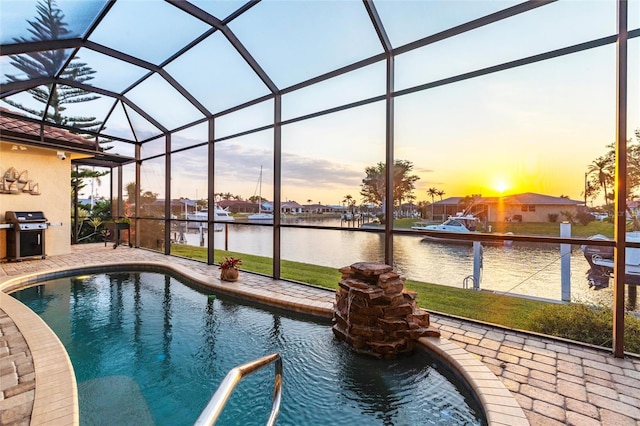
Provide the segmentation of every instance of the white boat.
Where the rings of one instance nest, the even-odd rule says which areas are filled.
[[[187,214],[187,229],[198,229],[202,226],[206,229],[207,225],[206,221],[208,221],[208,209],[202,209],[202,210]],[[219,222],[230,222],[236,220],[227,210],[223,209],[216,204],[214,211],[214,221]],[[223,225],[217,222],[214,226],[214,231],[223,231]]]
[[[442,224],[426,224],[418,222],[410,228],[418,230],[446,231],[451,232],[460,232],[464,233],[475,232],[477,225],[478,219],[471,215],[462,216],[463,215],[451,216]]]
[[[429,224],[418,222],[410,228],[416,230],[439,231],[443,232],[443,236],[428,235],[423,237],[422,241],[430,241],[454,244],[473,244],[473,240],[463,239],[449,238],[444,232],[452,233],[471,234],[477,233],[477,227],[479,219],[472,215],[467,215],[459,214],[456,216],[450,216],[443,224]],[[482,243],[484,245],[498,245],[511,246],[513,242],[512,240],[487,240]],[[510,235],[512,232],[508,232],[504,235]]]
[[[614,251],[613,247],[598,246],[592,245],[582,245],[581,248],[586,259],[590,266],[590,270],[587,273],[587,278],[589,283],[589,287],[596,289],[605,288],[609,286],[609,280],[613,277],[614,261]],[[640,249],[627,247],[625,251],[625,283],[631,285],[640,285]],[[640,243],[640,231],[626,232],[626,242]],[[588,238],[591,240],[611,240],[611,238],[598,234]]]
[[[478,219],[472,215],[458,215],[456,216],[450,216],[446,221],[441,224],[427,224],[418,222],[410,228],[416,230],[436,231],[451,232],[455,233],[470,234],[476,232],[476,230]],[[466,244],[470,244],[474,241],[449,238],[445,235],[441,236],[425,236],[422,240],[431,241],[436,241]]]
[[[248,216],[248,220],[254,220],[269,221],[273,221],[273,214],[265,212],[260,212],[258,213],[252,214]]]
[[[268,212],[263,212],[262,209],[261,184],[262,186],[262,167],[261,165],[258,183],[259,184],[258,201],[258,213],[248,215],[247,218],[250,221],[269,221],[273,222],[273,214]]]

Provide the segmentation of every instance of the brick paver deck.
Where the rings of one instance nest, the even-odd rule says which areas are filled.
[[[441,331],[442,336],[472,354],[492,371],[515,397],[532,425],[629,425],[640,426],[640,358],[632,357],[621,359],[614,358],[609,351],[432,313],[432,325]],[[0,285],[14,278],[84,266],[143,262],[147,263],[170,264],[184,274],[195,279],[215,282],[219,273],[218,267],[148,251],[121,246],[114,250],[101,244],[73,246],[71,254],[39,260],[0,264]],[[6,301],[0,307],[0,424],[29,424],[30,406],[33,402],[33,366],[30,353],[11,317],[4,312]],[[240,293],[244,292],[267,303],[273,300],[275,294],[290,309],[330,315],[335,292],[250,274],[244,272],[242,282],[224,284]]]

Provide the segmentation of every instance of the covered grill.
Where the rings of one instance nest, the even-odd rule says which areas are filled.
[[[13,226],[7,233],[7,259],[19,261],[25,258],[32,258],[34,257],[45,258],[45,231],[48,226],[47,220],[43,212],[34,211],[30,212],[25,212],[7,211],[5,214],[5,220]]]

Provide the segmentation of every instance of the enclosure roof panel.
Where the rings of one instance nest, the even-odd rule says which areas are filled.
[[[496,0],[453,1],[371,0],[190,0],[143,1],[135,0],[1,0],[0,5],[0,100],[9,111],[28,116],[52,127],[71,128],[82,136],[142,145],[158,137],[210,122],[217,133],[225,128],[229,116],[248,116],[251,109],[264,104],[272,106],[266,127],[278,125],[273,121],[295,119],[319,110],[303,103],[316,86],[314,101],[333,97],[317,104],[325,108],[343,108],[345,102],[374,102],[390,90],[396,94],[442,78],[438,72],[452,75],[470,72],[457,63],[472,63],[472,69],[535,54],[542,49],[524,50],[519,43],[514,55],[494,59],[489,53],[506,37],[531,39],[546,49],[566,48],[578,34],[600,45],[615,42],[615,2],[605,2],[598,27],[593,22],[574,19],[586,33],[579,33],[573,26],[566,39],[550,35],[543,24],[548,21],[572,24],[564,16],[582,16],[583,2]],[[630,37],[638,38],[638,13],[630,12]],[[438,61],[441,51],[454,52],[457,45],[472,50],[468,55],[463,52]],[[342,77],[348,75],[360,80],[355,85]],[[512,24],[508,35],[499,24]],[[630,2],[630,10],[637,11],[638,1]],[[488,64],[468,59],[487,57]],[[241,131],[261,131],[241,125]],[[522,17],[527,25],[521,25],[515,17]]]

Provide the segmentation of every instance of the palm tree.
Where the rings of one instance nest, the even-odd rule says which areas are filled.
[[[597,174],[597,181],[599,186],[603,189],[604,193],[605,205],[608,206],[608,199],[607,182],[612,178],[608,172],[610,165],[610,160],[605,157],[600,157],[594,161],[588,167],[587,174]]]
[[[430,196],[432,201],[431,206],[431,211],[432,209],[431,216],[431,217],[433,221],[434,212],[434,208],[435,196],[438,195],[438,191],[439,192],[437,188],[432,187],[427,190],[427,194]]]
[[[442,190],[438,190],[437,193],[437,194],[440,198],[440,200],[441,202],[443,198],[442,198],[445,193],[446,192]]]

